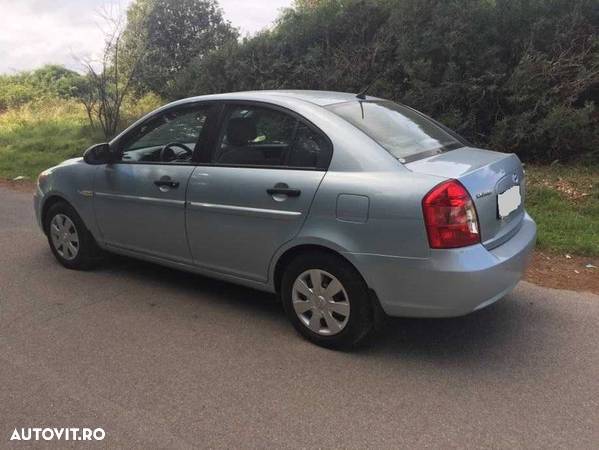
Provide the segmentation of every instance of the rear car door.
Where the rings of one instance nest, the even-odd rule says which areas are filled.
[[[195,167],[194,154],[206,125],[211,109],[210,105],[190,105],[167,110],[152,117],[119,139],[114,150],[117,154],[116,162],[99,167],[95,175],[94,205],[97,223],[105,243],[113,248],[128,250],[177,261],[192,263],[185,230],[185,195],[188,181]]]
[[[270,260],[277,249],[298,233],[309,211],[312,201],[329,164],[332,154],[332,143],[323,133],[307,121],[291,112],[263,104],[235,103],[225,106],[219,131],[215,136],[213,149],[206,162],[195,170],[189,182],[187,221],[188,237],[194,263],[203,268],[258,281],[266,281]]]

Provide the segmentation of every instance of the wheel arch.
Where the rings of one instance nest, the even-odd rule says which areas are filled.
[[[316,252],[327,253],[343,259],[353,267],[360,275],[367,285],[366,281],[360,271],[355,264],[340,252],[324,245],[320,244],[299,244],[287,249],[280,255],[276,261],[273,272],[273,284],[274,290],[278,293],[280,293],[281,283],[285,269],[292,260],[301,254]]]
[[[40,217],[43,231],[47,235],[47,229],[46,224],[47,214],[50,208],[54,205],[58,203],[63,202],[74,208],[71,202],[68,201],[64,196],[57,194],[53,193],[46,198],[43,203]]]

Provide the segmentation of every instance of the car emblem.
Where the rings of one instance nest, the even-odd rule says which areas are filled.
[[[494,192],[492,191],[483,191],[485,192],[481,192],[475,195],[477,199],[485,197],[490,195]]]

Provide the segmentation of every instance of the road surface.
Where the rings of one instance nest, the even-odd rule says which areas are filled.
[[[33,219],[31,195],[0,189],[0,448],[10,447],[12,430],[23,427],[101,427],[107,433],[103,444],[112,446],[246,448],[436,448],[471,447],[599,448],[599,296],[546,289],[522,282],[509,297],[492,307],[463,318],[447,320],[392,320],[370,345],[350,354],[320,349],[301,339],[287,322],[274,297],[259,292],[133,260],[116,258],[93,272],[71,272],[57,265]],[[83,445],[79,443],[54,442],[55,447]]]

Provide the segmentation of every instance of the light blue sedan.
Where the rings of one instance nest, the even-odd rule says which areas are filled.
[[[330,347],[351,347],[369,334],[378,318],[386,316],[447,317],[463,315],[492,304],[512,290],[522,276],[535,243],[536,225],[524,210],[524,171],[517,156],[474,148],[454,132],[413,109],[379,98],[335,92],[305,91],[263,91],[195,97],[171,103],[142,118],[110,142],[93,146],[80,157],[46,170],[39,176],[35,199],[36,215],[57,260],[68,269],[87,269],[106,251],[122,254],[279,294],[290,321],[303,336],[318,344]]]

